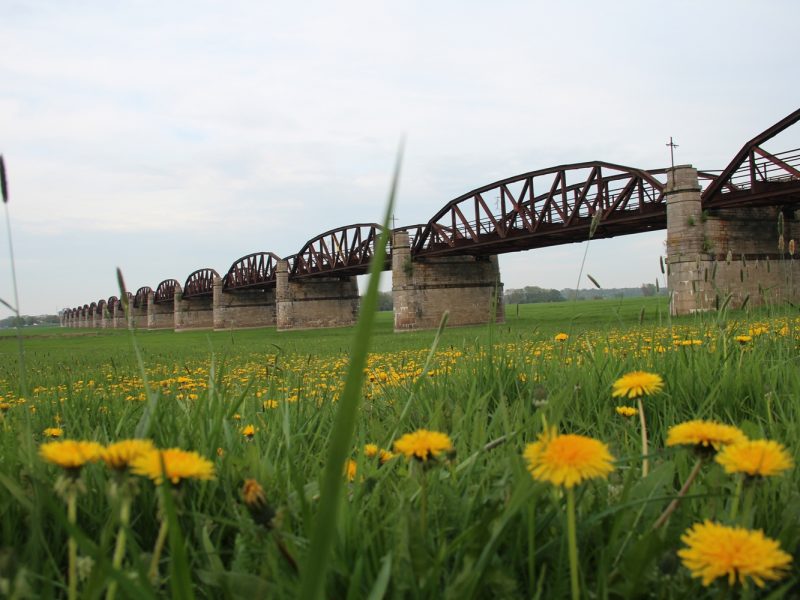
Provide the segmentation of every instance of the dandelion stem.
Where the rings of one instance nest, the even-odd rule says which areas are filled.
[[[741,524],[745,527],[750,528],[752,525],[752,508],[754,503],[755,489],[754,481],[746,481],[746,488],[744,494],[744,504],[741,516]]]
[[[580,591],[578,575],[578,555],[576,525],[574,489],[571,487],[566,489],[567,509],[567,525],[570,571],[571,595],[573,600],[579,600],[580,596]]]
[[[738,480],[732,501],[730,516],[730,520],[732,524],[736,522],[736,520],[738,513],[738,509],[742,492],[744,478],[743,474]]]
[[[161,523],[153,553],[149,570],[149,577],[151,584],[155,585],[158,578],[158,570],[160,559],[166,541],[168,526],[168,522],[165,517],[161,522]]]
[[[644,409],[641,397],[638,397],[637,401],[641,426],[642,452],[643,456],[642,469],[642,477],[644,478],[648,475],[649,469],[649,462],[648,457],[649,451],[647,431]]]
[[[115,547],[112,563],[113,568],[118,570],[121,567],[125,552],[126,538],[126,534],[130,519],[131,498],[128,494],[124,494],[121,500],[120,513],[120,525]],[[106,596],[106,600],[114,600],[117,589],[117,581],[112,581],[109,586]]]
[[[74,600],[77,598],[77,543],[73,535],[70,535],[68,541],[68,600]],[[67,494],[67,512],[68,522],[73,526],[77,524],[77,491],[73,485]]]
[[[679,505],[681,498],[685,495],[700,471],[704,460],[700,457],[696,462],[692,470],[680,490],[676,498],[672,500],[668,506],[653,525],[652,529],[654,530],[658,529],[665,524],[671,515]]]

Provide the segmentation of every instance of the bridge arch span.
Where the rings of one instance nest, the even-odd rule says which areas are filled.
[[[623,233],[636,233],[666,227],[665,184],[648,171],[601,161],[590,161],[547,168],[517,175],[477,188],[450,201],[431,218],[412,245],[412,255],[474,254],[478,255],[495,254],[586,240],[590,237],[610,237]]]
[[[257,252],[239,258],[230,267],[222,282],[223,290],[228,291],[251,289],[266,289],[276,286],[276,267],[280,258],[277,254],[270,252]]]
[[[133,302],[133,308],[146,308],[148,303],[148,296],[151,291],[152,293],[152,288],[148,286],[141,286],[137,291],[134,297]]]
[[[218,273],[213,268],[201,268],[191,273],[187,278],[183,288],[183,299],[206,297],[213,297],[213,293],[214,279],[219,277]]]
[[[174,279],[166,279],[159,283],[154,294],[154,304],[162,304],[175,302],[174,301],[175,292],[181,292],[181,287],[178,281]]]
[[[330,275],[343,276],[360,275],[368,272],[370,261],[375,253],[375,246],[383,228],[377,223],[360,223],[329,230],[309,240],[298,253],[286,258],[289,263],[289,278],[297,278]]]

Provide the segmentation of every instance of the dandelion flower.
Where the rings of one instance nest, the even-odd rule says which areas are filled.
[[[251,423],[241,429],[242,435],[248,440],[252,440],[257,430]]]
[[[612,397],[637,398],[646,395],[652,395],[659,392],[663,387],[663,380],[660,375],[641,371],[635,371],[626,374],[613,383]]]
[[[108,446],[103,450],[102,459],[108,467],[121,471],[129,468],[132,462],[139,456],[155,449],[152,441],[143,439],[130,439],[117,442]]]
[[[394,444],[395,450],[409,458],[413,457],[422,461],[426,461],[430,458],[435,458],[444,453],[449,453],[453,451],[452,442],[448,435],[444,433],[420,429],[414,432],[406,434],[399,439]]]
[[[666,446],[689,445],[702,449],[712,448],[716,451],[724,446],[744,441],[747,439],[745,435],[739,428],[711,421],[701,420],[692,420],[674,426],[669,429]]]
[[[707,586],[720,577],[727,577],[728,584],[733,585],[736,581],[745,586],[747,577],[752,579],[758,587],[763,587],[766,580],[778,580],[784,577],[792,559],[790,555],[781,550],[779,542],[765,536],[761,530],[750,530],[740,527],[729,527],[706,520],[703,524],[698,523],[684,533],[681,540],[688,546],[678,551],[678,555],[695,578],[701,578],[703,586]]]
[[[357,471],[357,463],[355,460],[349,459],[345,466],[345,475],[347,480],[351,482],[355,480],[356,475]]]
[[[266,496],[262,486],[254,479],[246,479],[243,484],[242,491],[243,500],[248,507],[256,507],[263,504],[266,504]]]
[[[733,339],[743,345],[744,345],[752,341],[752,336],[748,335],[738,335]]]
[[[715,459],[724,468],[727,473],[744,473],[752,477],[759,476],[765,477],[779,474],[793,466],[793,460],[783,445],[771,440],[748,440],[727,446],[718,454]]]
[[[376,444],[366,444],[364,447],[364,456],[368,458],[372,458],[378,455],[379,449]]]
[[[133,473],[150,478],[158,485],[162,482],[164,475],[173,484],[178,484],[184,479],[192,479],[209,480],[214,478],[214,467],[212,463],[195,452],[173,448],[164,450],[153,450],[141,455],[134,460],[131,465]],[[164,470],[162,472],[162,459]]]
[[[569,336],[568,334],[562,332],[555,335],[554,340],[558,342],[562,342],[568,340]]]
[[[65,440],[45,443],[40,446],[39,451],[40,456],[46,461],[68,470],[78,470],[86,464],[91,462],[95,462],[101,458],[103,448],[99,443],[88,441]]]
[[[379,460],[381,465],[382,465],[393,459],[397,455],[387,450],[381,449],[379,453]]]
[[[63,433],[63,429],[56,427],[49,427],[43,430],[43,436],[50,438],[58,438],[62,437]]]
[[[632,417],[638,415],[638,409],[634,407],[626,406],[617,406],[615,409],[616,413],[622,416],[627,417]]]
[[[570,488],[589,478],[606,478],[613,470],[612,462],[614,458],[610,453],[606,444],[598,440],[575,434],[560,435],[553,428],[539,435],[537,442],[528,444],[524,452],[524,457],[528,464],[528,469],[535,479]]]

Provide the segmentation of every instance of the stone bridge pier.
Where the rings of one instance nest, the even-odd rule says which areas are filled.
[[[399,332],[438,327],[443,313],[449,311],[448,326],[461,326],[489,323],[494,315],[495,322],[504,322],[503,289],[497,256],[476,256],[468,255],[437,257],[422,257],[412,260],[408,232],[401,231],[393,233],[392,252],[392,272],[394,315],[394,331]]]
[[[147,309],[147,326],[148,330],[166,329],[175,329],[175,303],[174,299],[170,302],[165,302],[155,303],[155,291],[148,292]]]
[[[357,321],[360,300],[356,276],[348,276],[308,277],[290,281],[287,260],[278,260],[276,268],[276,323],[278,331],[302,329],[339,327],[350,326]]]
[[[184,299],[183,292],[176,290],[174,298],[174,327],[176,332],[192,329],[213,329],[214,325],[214,310],[213,295],[195,297]]]
[[[215,330],[267,327],[276,326],[276,291],[274,287],[270,289],[248,289],[233,291],[225,291],[222,280],[217,280],[214,285],[213,300],[214,315],[213,320],[213,326]]]
[[[741,207],[704,211],[701,202],[701,191],[696,170],[690,165],[680,165],[668,170],[666,194],[667,218],[667,265],[668,285],[671,296],[670,311],[676,316],[717,309],[724,304],[731,308],[798,301],[800,287],[800,261],[794,259],[789,252],[800,239],[800,222],[796,211],[776,206]]]

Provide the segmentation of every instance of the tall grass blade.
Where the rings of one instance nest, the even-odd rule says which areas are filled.
[[[382,223],[382,232],[378,240],[371,265],[367,292],[363,300],[354,338],[344,387],[337,409],[321,484],[319,508],[314,523],[309,554],[301,571],[302,579],[300,597],[306,600],[315,600],[322,596],[338,519],[338,510],[344,482],[343,471],[346,458],[350,450],[359,405],[361,400],[365,366],[378,303],[378,286],[386,255],[386,248],[389,241],[389,225],[395,201],[403,154],[403,144],[401,143],[398,153],[388,201]]]

